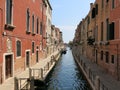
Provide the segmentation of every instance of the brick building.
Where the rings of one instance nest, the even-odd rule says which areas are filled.
[[[120,79],[120,0],[110,0],[110,21],[109,26],[110,24],[109,35],[109,40],[110,46],[109,53],[110,51],[109,56],[110,54],[109,58],[110,66],[110,71],[113,76],[115,76],[119,81]]]
[[[44,0],[0,0],[0,84],[11,77],[15,76],[15,75],[20,73],[31,66],[37,63],[42,58],[44,58],[44,56],[46,45],[45,32],[46,34],[45,28],[46,30],[46,8],[47,6]]]
[[[120,64],[120,43],[119,39],[120,35],[119,29],[120,31],[120,0],[96,0],[95,2],[90,4],[90,10],[86,18],[81,21],[81,27],[77,27],[77,28],[74,41],[79,39],[76,39],[78,31],[81,31],[80,34],[81,32],[80,43],[82,40],[81,38],[84,38],[85,36],[82,31],[88,30],[87,31],[86,36],[87,36],[87,40],[84,39],[85,42],[87,42],[87,49],[83,48],[81,48],[87,50],[86,55],[84,54],[82,54],[88,58],[88,59],[102,67],[104,69],[115,78],[118,80],[120,79],[120,70],[119,72]],[[81,47],[85,46],[85,43],[83,43]],[[83,26],[88,27],[86,28],[80,28]],[[81,54],[82,53],[83,50],[81,50]],[[84,23],[87,22],[89,23]]]

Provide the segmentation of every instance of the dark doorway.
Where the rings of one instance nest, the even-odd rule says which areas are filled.
[[[26,67],[29,67],[30,65],[30,52],[28,50],[26,53]]]
[[[37,50],[36,52],[36,62],[40,61],[39,60],[39,54]]]
[[[6,79],[10,77],[12,77],[12,69],[13,65],[12,60],[12,55],[7,55],[5,58],[5,71]]]

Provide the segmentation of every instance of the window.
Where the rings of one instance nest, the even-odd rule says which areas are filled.
[[[37,17],[37,19],[36,30],[37,35],[39,33],[38,28],[39,30],[39,21]]]
[[[103,30],[104,32],[103,28],[103,24],[104,25],[102,21],[101,24],[101,41],[103,41]]]
[[[17,57],[21,56],[21,41],[17,40],[16,45],[17,49],[16,47],[17,50],[16,55],[17,53]]]
[[[115,0],[112,0],[112,9],[115,8]]]
[[[103,9],[104,5],[104,0],[102,0],[101,4],[102,2],[101,6]]]
[[[43,31],[42,30],[43,26],[42,28],[42,21],[40,24],[40,35],[42,35]]]
[[[12,0],[6,0],[6,24],[12,24]]]
[[[92,11],[92,18],[95,18],[95,8],[93,8]]]
[[[29,26],[30,28],[30,13],[28,8],[27,10],[27,14],[26,17],[27,15],[26,19],[27,31],[28,32],[30,32],[29,28],[30,30]]]
[[[106,0],[107,4],[109,1],[110,0]]]
[[[32,32],[34,35],[34,14],[32,17]]]
[[[101,51],[101,60],[103,60],[103,51]]]
[[[109,52],[106,52],[106,63],[110,62],[109,61]]]
[[[114,55],[111,55],[111,63],[115,64],[114,63]]]
[[[106,25],[107,35],[107,39],[108,41],[110,37],[108,36],[110,36],[109,32],[110,34],[109,27],[109,19],[106,19]]]
[[[32,53],[34,53],[34,49],[35,45],[33,41],[32,43]]]
[[[114,38],[114,26],[115,28],[114,23],[113,21],[110,25],[110,29],[109,36],[109,40],[113,40]]]
[[[96,4],[96,10],[95,8],[96,12],[95,10],[97,16],[98,12],[98,4]]]

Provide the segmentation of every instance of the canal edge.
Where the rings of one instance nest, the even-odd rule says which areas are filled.
[[[82,72],[89,84],[92,89],[93,90],[100,90],[98,89],[100,88],[96,89],[96,86],[99,86],[98,85],[94,86],[96,85],[93,85],[90,79],[89,78],[89,74],[88,76],[79,62],[77,58],[74,54],[72,50],[72,52],[73,56],[75,61],[81,70]],[[99,79],[99,78],[98,77],[98,79]],[[97,82],[96,81],[96,83],[97,83]]]
[[[42,81],[45,82],[51,72],[55,66],[57,62],[58,62],[61,55],[61,52],[59,52],[55,57],[55,62],[54,63],[47,72],[45,77],[44,77]]]

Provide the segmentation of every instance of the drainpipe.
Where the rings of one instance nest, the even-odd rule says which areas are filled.
[[[4,9],[0,8],[1,14],[1,23],[0,27],[1,31],[1,36],[3,33],[3,29],[2,31],[3,27],[3,10]],[[1,43],[0,47],[1,45],[0,51],[3,49],[2,44],[3,44],[2,39],[2,35],[1,37]]]

